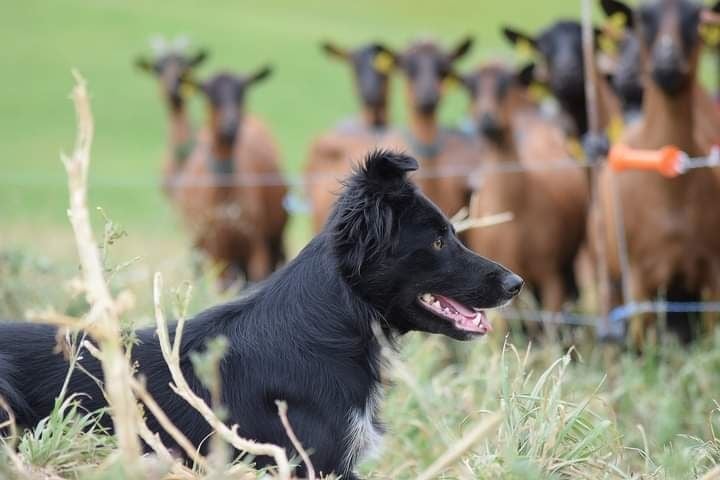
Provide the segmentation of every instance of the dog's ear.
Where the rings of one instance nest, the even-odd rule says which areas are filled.
[[[381,183],[386,182],[395,183],[398,179],[405,180],[406,173],[417,170],[419,166],[417,160],[407,155],[386,150],[382,150],[378,149],[370,153],[367,157],[362,171],[368,180]]]
[[[395,246],[393,235],[402,208],[411,208],[412,197],[417,190],[407,178],[407,173],[418,169],[418,161],[406,155],[386,150],[376,150],[367,155],[365,160],[345,182],[345,187],[336,204],[327,227],[331,231],[335,256],[341,270],[350,282],[360,281],[363,268],[371,263],[381,261]]]

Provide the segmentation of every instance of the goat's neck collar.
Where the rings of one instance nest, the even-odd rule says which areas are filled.
[[[365,135],[369,134],[375,136],[383,136],[387,131],[387,125],[374,125],[365,121],[362,117],[352,117],[343,120],[336,124],[334,128],[334,131],[340,134],[349,135]]]
[[[231,175],[235,169],[235,164],[233,152],[233,146],[214,144],[210,150],[208,157],[209,165],[210,170],[215,174],[220,176]]]
[[[404,136],[412,153],[417,156],[424,159],[432,159],[438,156],[442,150],[443,144],[443,140],[442,135],[438,134],[431,142],[427,143],[415,136],[412,131],[405,129]]]

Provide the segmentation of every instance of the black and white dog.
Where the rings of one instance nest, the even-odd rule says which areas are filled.
[[[182,342],[182,366],[192,388],[209,401],[209,395],[193,372],[189,353],[203,350],[209,339],[223,334],[231,345],[221,364],[224,404],[232,424],[238,423],[242,436],[283,446],[290,454],[295,453],[277,414],[276,399],[287,401],[290,422],[319,472],[340,474],[345,479],[357,478],[352,471],[359,459],[377,444],[383,432],[377,417],[381,394],[379,330],[390,340],[411,330],[438,333],[457,339],[472,339],[491,330],[483,310],[505,304],[521,290],[522,279],[501,266],[471,252],[460,243],[446,217],[405,177],[419,166],[414,158],[387,151],[374,151],[349,179],[324,230],[289,264],[269,278],[248,297],[206,310],[187,323]],[[49,414],[69,366],[55,350],[55,327],[20,323],[0,324],[0,394],[8,401],[21,425],[32,426]],[[170,375],[164,364],[154,330],[138,330],[139,341],[132,354],[155,399],[171,419],[196,445],[202,445],[211,430],[203,418],[170,390]],[[70,392],[84,392],[83,407],[94,410],[106,405],[97,385],[85,374],[78,371],[72,375]],[[102,379],[101,369],[93,358],[86,358],[82,363],[89,372]],[[151,417],[149,427],[159,432],[168,446],[175,445]],[[257,458],[258,465],[269,465],[271,458]]]

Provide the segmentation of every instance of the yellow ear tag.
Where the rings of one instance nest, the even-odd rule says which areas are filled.
[[[390,72],[394,66],[394,60],[391,54],[381,51],[374,56],[373,62],[373,66],[378,72],[386,74],[390,73]]]
[[[616,115],[611,118],[609,123],[607,129],[608,138],[611,144],[615,144],[619,142],[621,138],[624,128],[624,122],[622,116]]]
[[[181,83],[180,92],[181,96],[186,97],[188,97],[194,94],[196,90],[195,86],[187,82],[183,82]]]
[[[532,82],[528,88],[528,92],[531,99],[536,102],[540,102],[546,98],[550,93],[546,86],[538,82]]]
[[[618,51],[618,46],[616,41],[608,35],[602,34],[598,40],[600,50],[608,55],[613,56],[617,55]]]
[[[720,25],[701,25],[699,31],[700,35],[703,40],[705,44],[711,47],[716,47],[720,45]]]
[[[624,13],[620,12],[616,12],[608,18],[606,23],[613,33],[619,33],[623,31],[626,27],[627,23],[627,17]]]
[[[453,76],[449,76],[444,78],[443,83],[443,87],[446,89],[452,89],[458,86],[458,82],[456,78]]]
[[[524,59],[532,59],[535,54],[535,49],[530,41],[524,38],[520,38],[515,42],[515,47],[518,54]]]

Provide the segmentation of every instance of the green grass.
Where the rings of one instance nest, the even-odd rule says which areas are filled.
[[[469,343],[449,342],[438,336],[410,333],[401,342],[399,359],[387,373],[390,384],[380,415],[389,425],[381,456],[362,465],[361,470],[369,479],[413,479],[493,411],[502,415],[499,428],[476,443],[443,478],[459,478],[460,473],[481,479],[634,479],[681,480],[699,478],[720,463],[720,375],[720,331],[688,348],[669,342],[642,355],[615,352],[609,361],[600,347],[581,334],[576,349],[567,352],[551,341],[527,348],[521,336],[511,337],[517,348],[498,332],[486,339]],[[105,438],[91,415],[75,409],[67,400],[40,426],[23,434],[18,446],[25,470],[69,478],[123,479],[112,460],[113,440]],[[0,317],[19,315],[26,310],[51,305],[63,313],[79,315],[87,308],[81,298],[71,296],[66,286],[76,270],[74,257],[65,262],[39,257],[18,249],[0,254]],[[134,295],[136,306],[127,317],[135,325],[147,325],[153,322],[150,279],[152,256],[162,245],[135,242],[133,230],[111,247],[105,266],[113,270],[141,252],[151,254],[123,268],[111,278],[112,291],[128,290]],[[194,281],[192,313],[225,299],[214,292],[211,276]],[[187,262],[164,270],[170,296],[190,276]],[[0,453],[0,478],[27,478],[8,465],[8,459]]]

